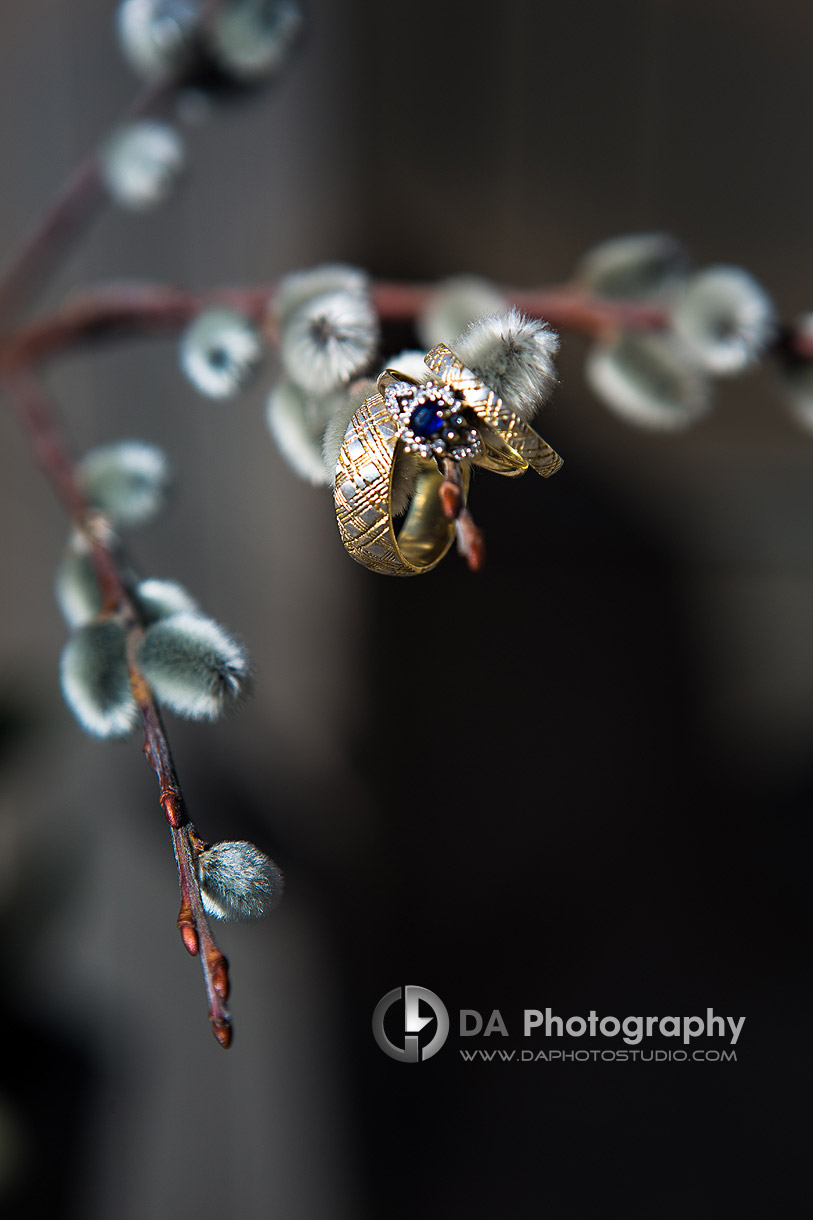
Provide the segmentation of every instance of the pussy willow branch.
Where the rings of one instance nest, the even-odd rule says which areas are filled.
[[[136,282],[106,284],[73,298],[56,312],[0,337],[0,368],[37,364],[75,346],[129,335],[175,333],[202,309],[215,303],[230,305],[269,329],[268,307],[274,296],[275,284],[226,287],[195,294],[174,286]],[[618,326],[629,326],[638,329],[657,329],[666,325],[667,316],[663,309],[620,301],[605,301],[578,295],[568,286],[535,292],[505,287],[503,295],[529,314],[547,319],[555,328],[575,331],[592,336]],[[434,289],[432,285],[375,281],[371,291],[374,306],[383,323],[413,321],[429,305]]]
[[[272,304],[276,285],[228,286],[195,293],[170,285],[139,282],[112,282],[75,296],[55,312],[0,335],[0,371],[39,365],[75,347],[132,336],[176,334],[201,310],[213,304],[230,305],[263,327],[270,340],[275,340]],[[640,330],[658,330],[668,325],[668,312],[662,307],[595,298],[578,293],[570,284],[538,291],[502,288],[505,298],[530,315],[546,319],[554,328],[596,337],[621,327]],[[430,285],[377,281],[372,286],[373,303],[383,323],[413,321],[429,304],[434,288]],[[813,359],[813,337],[782,326],[772,349],[778,354],[792,354],[804,359]]]
[[[0,323],[20,312],[45,284],[69,251],[75,240],[85,232],[95,218],[105,200],[98,153],[94,150],[85,156],[74,169],[47,209],[34,223],[13,252],[0,274]],[[178,79],[174,74],[146,88],[125,111],[121,122],[130,121],[161,109],[177,89]]]
[[[612,326],[626,326],[636,329],[660,329],[666,324],[667,316],[663,308],[624,301],[603,300],[590,297],[574,286],[567,284],[538,290],[507,287],[500,287],[501,294],[514,305],[532,316],[544,318],[555,328],[595,335]],[[412,321],[430,305],[436,289],[433,285],[377,281],[373,286],[372,293],[375,306],[384,321]]]
[[[46,209],[19,241],[0,270],[0,325],[4,325],[31,301],[56,270],[77,238],[85,232],[106,201],[98,153],[94,149],[77,164]],[[188,76],[190,62],[182,61],[176,69],[143,88],[123,113],[119,122],[126,123],[164,109]],[[206,0],[198,19],[202,25],[211,20],[224,0]]]
[[[454,521],[458,553],[465,559],[470,571],[477,572],[481,570],[485,562],[485,542],[483,533],[477,525],[464,503],[463,484],[460,463],[444,457],[441,466],[443,477],[439,490],[440,501],[444,514],[450,521]]]
[[[37,461],[70,516],[73,525],[88,541],[105,611],[120,614],[127,632],[127,658],[131,689],[139,710],[144,731],[144,753],[159,783],[159,802],[170,827],[178,870],[181,904],[177,922],[183,943],[190,955],[200,954],[209,1005],[209,1017],[215,1037],[224,1048],[231,1044],[232,1032],[226,1007],[229,991],[228,962],[215,943],[201,898],[195,860],[200,841],[191,825],[163,723],[151,691],[137,664],[137,650],[144,628],[128,588],[119,571],[109,529],[99,527],[99,519],[89,510],[76,475],[76,471],[50,403],[31,371],[19,368],[3,374],[0,383],[13,403]]]
[[[0,375],[39,365],[75,347],[127,336],[177,333],[201,310],[213,304],[231,305],[263,328],[270,342],[277,339],[272,306],[275,284],[227,287],[196,294],[171,285],[126,282],[105,284],[74,298],[54,313],[0,337]],[[668,326],[668,311],[661,306],[587,297],[572,284],[538,291],[504,288],[502,295],[530,315],[544,318],[557,329],[574,331],[596,338],[622,327],[653,332]],[[383,323],[414,321],[429,304],[434,290],[432,285],[377,281],[371,287],[372,301]],[[440,491],[444,512],[455,524],[457,547],[472,571],[479,571],[485,560],[484,537],[463,503],[459,488],[455,497],[454,480],[447,470]],[[774,344],[774,354],[813,360],[813,337],[783,326]]]
[[[27,367],[40,364],[71,348],[100,341],[144,334],[175,334],[202,309],[211,304],[231,305],[259,322],[266,310],[273,286],[249,288],[219,289],[197,294],[169,285],[134,282],[108,284],[75,297],[54,313],[0,336],[0,369]]]
[[[138,644],[143,635],[143,626],[136,621],[128,626],[127,655],[131,689],[139,709],[145,734],[144,753],[159,782],[159,801],[170,826],[178,872],[181,902],[177,923],[184,946],[191,955],[200,955],[209,1006],[209,1017],[215,1038],[225,1049],[231,1045],[232,1030],[226,1006],[230,985],[227,959],[216,945],[201,898],[199,883],[194,861],[198,837],[189,820],[183,795],[160,714],[151,691],[137,665]]]

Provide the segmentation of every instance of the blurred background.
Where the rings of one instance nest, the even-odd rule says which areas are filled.
[[[176,936],[177,890],[170,842],[137,740],[107,745],[84,736],[61,701],[56,670],[66,633],[51,594],[66,522],[7,410],[0,414],[0,491],[4,507],[0,669],[0,914],[5,986],[0,1094],[0,1202],[11,1216],[372,1218],[385,1217],[706,1217],[797,1214],[801,1197],[802,1116],[809,1087],[802,911],[808,907],[808,815],[813,787],[813,441],[788,416],[769,368],[719,385],[715,413],[679,437],[640,433],[611,415],[584,385],[584,340],[563,335],[559,388],[540,428],[566,461],[555,480],[478,478],[471,504],[488,537],[488,567],[476,578],[453,556],[424,581],[389,581],[350,563],[339,542],[330,494],[300,482],[275,452],[262,417],[273,368],[226,406],[202,400],[182,379],[171,340],[132,340],[64,357],[46,374],[76,451],[128,436],[163,445],[178,472],[170,514],[131,539],[141,572],[179,581],[246,643],[256,663],[256,694],[243,710],[218,726],[167,724],[193,819],[206,839],[251,838],[282,864],[289,887],[280,911],[260,925],[219,929],[233,972],[234,1049],[223,1055],[208,1031],[201,977]],[[506,5],[309,0],[301,54],[276,87],[185,128],[191,164],[179,195],[143,217],[107,209],[36,306],[42,311],[79,286],[130,276],[195,287],[263,281],[328,259],[357,263],[376,276],[429,279],[469,272],[521,287],[565,281],[584,250],[611,235],[667,230],[685,241],[697,262],[746,266],[774,297],[783,319],[813,306],[813,171],[808,151],[813,20],[808,3],[725,0]],[[29,0],[0,14],[0,243],[8,250],[139,87],[116,50],[110,0]],[[563,1014],[745,1015],[736,1064],[464,1064],[454,1034],[457,1008],[500,1009],[512,1031],[529,1006]],[[438,1056],[412,1068],[385,1058],[370,1037],[371,1012],[383,994],[408,982],[435,990],[453,1015],[453,1037]]]

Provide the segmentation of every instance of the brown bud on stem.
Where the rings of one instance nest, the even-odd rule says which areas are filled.
[[[195,956],[199,953],[199,940],[190,903],[187,898],[183,899],[177,920],[177,925],[185,948],[190,955]]]
[[[462,508],[462,497],[460,488],[456,483],[445,479],[439,489],[439,495],[444,516],[449,520],[453,520],[457,518]]]
[[[221,954],[210,963],[212,986],[216,994],[225,1002],[228,998],[230,991],[230,984],[227,959]]]
[[[467,509],[463,509],[457,518],[456,525],[458,550],[465,559],[470,571],[479,572],[485,564],[485,542],[483,533],[473,520]]]
[[[219,1016],[215,1014],[210,1013],[210,1018],[212,1025],[212,1031],[217,1041],[225,1050],[231,1046],[233,1034],[231,1025],[228,1019]]]

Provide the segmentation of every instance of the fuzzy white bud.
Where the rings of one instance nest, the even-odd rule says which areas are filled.
[[[90,622],[97,617],[102,607],[102,599],[91,555],[87,547],[79,537],[71,540],[57,569],[54,588],[57,604],[67,624],[71,627],[77,627]]]
[[[145,625],[149,625],[161,619],[187,611],[197,611],[198,607],[194,598],[179,583],[151,578],[140,582],[137,586],[134,595],[136,604]]]
[[[242,922],[258,919],[272,911],[279,904],[284,888],[284,879],[280,870],[272,860],[251,843],[236,841],[217,843],[197,856],[197,865],[203,904],[208,914],[221,919]]]
[[[721,266],[710,268],[691,277],[674,307],[672,320],[675,331],[681,337],[697,363],[713,374],[719,376],[735,374],[760,360],[776,329],[776,316],[772,301],[754,278],[742,268]]]
[[[678,340],[672,335],[622,333],[611,341],[595,345],[588,355],[585,371],[587,381],[598,397],[616,413],[632,424],[659,430],[679,430],[686,427],[704,414],[709,406],[709,387],[705,376],[695,366]]]
[[[210,398],[223,399],[236,394],[249,380],[261,358],[263,347],[258,331],[244,316],[235,310],[224,307],[213,307],[200,313],[184,331],[179,343],[179,357],[182,370],[198,391]]]
[[[172,191],[184,167],[185,157],[183,142],[177,130],[169,124],[155,119],[139,119],[126,124],[115,131],[100,152],[100,163],[103,180],[112,199],[122,207],[136,211],[146,210],[164,201]]]
[[[369,277],[364,270],[345,264],[323,264],[301,271],[292,272],[280,279],[272,304],[275,315],[282,323],[295,310],[317,297],[338,292],[348,292],[364,297],[369,292]]]
[[[432,292],[429,303],[416,320],[416,329],[420,340],[428,350],[441,342],[450,344],[475,321],[484,316],[504,313],[508,308],[508,303],[494,284],[487,280],[472,276],[457,276],[443,281]]]
[[[298,386],[288,382],[280,382],[272,391],[268,400],[266,418],[270,433],[284,459],[298,475],[315,485],[326,485],[332,481],[333,471],[326,472],[323,456],[323,439],[326,429],[335,415],[343,413],[347,395],[341,391],[321,396],[307,393]]]
[[[60,680],[65,700],[82,726],[90,733],[103,738],[125,737],[132,729],[138,716],[138,709],[131,692],[125,655],[125,632],[121,623],[113,618],[87,624],[74,631],[63,650],[60,665]]]
[[[180,716],[192,719],[216,720],[228,704],[234,703],[247,689],[250,667],[246,650],[214,620],[193,611],[184,611],[161,619],[148,627],[139,649],[138,664],[159,702]]]
[[[425,351],[417,349],[407,349],[386,360],[381,370],[382,372],[388,369],[395,371],[416,382],[424,382],[429,379],[430,375],[425,362]]]
[[[89,451],[77,465],[77,475],[81,486],[90,504],[103,512],[115,523],[122,526],[135,526],[147,523],[156,517],[164,507],[171,479],[169,465],[163,451],[144,442],[131,440],[116,443]]]
[[[399,451],[397,455],[392,475],[390,506],[393,517],[397,518],[406,513],[415,491],[419,476],[425,469],[425,463],[417,452],[406,453]]]
[[[201,0],[122,0],[117,12],[116,21],[117,35],[121,51],[129,65],[146,80],[155,79],[179,65],[194,36],[200,14]]]
[[[333,485],[340,451],[347,429],[354,414],[366,399],[376,393],[376,383],[366,378],[354,384],[350,391],[342,396],[341,403],[332,415],[324,431],[322,447],[322,458],[326,481]]]
[[[302,29],[303,17],[299,5],[292,0],[227,0],[215,10],[206,32],[207,43],[221,69],[238,82],[249,84],[273,78],[286,63]]]
[[[369,298],[354,291],[336,291],[309,299],[286,315],[281,327],[280,352],[283,365],[290,379],[312,394],[323,395],[338,389],[363,372],[373,358],[378,340],[378,322]]]
[[[581,260],[576,269],[575,278],[585,290],[602,297],[621,299],[644,300],[659,296],[677,286],[685,277],[688,266],[688,256],[683,246],[670,234],[657,233],[625,236],[609,240],[591,249]]]
[[[557,382],[554,359],[559,347],[558,335],[543,321],[529,318],[513,307],[505,313],[486,317],[472,324],[466,332],[450,344],[456,355],[488,386],[498,394],[509,408],[526,421],[531,420],[549,396]]]

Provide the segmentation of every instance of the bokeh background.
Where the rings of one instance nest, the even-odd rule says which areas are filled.
[[[567,461],[555,481],[478,479],[472,504],[489,540],[488,568],[476,579],[453,557],[424,581],[387,581],[349,563],[338,541],[330,495],[302,484],[274,451],[262,418],[273,367],[241,399],[224,406],[200,400],[181,378],[170,340],[135,340],[64,358],[47,373],[76,451],[129,435],[164,445],[178,472],[171,512],[131,541],[143,574],[178,579],[248,645],[258,669],[253,701],[220,726],[168,724],[193,819],[207,838],[253,838],[286,869],[288,896],[273,919],[219,936],[232,964],[235,1047],[223,1055],[208,1032],[201,978],[175,933],[177,893],[170,843],[137,741],[108,745],[84,737],[60,700],[56,671],[65,633],[51,595],[66,524],[7,410],[0,414],[3,597],[0,636],[0,934],[3,946],[0,1202],[10,1216],[376,1218],[387,1216],[706,1218],[798,1214],[809,1086],[803,911],[807,910],[813,714],[813,439],[790,420],[769,368],[720,386],[715,413],[683,436],[642,435],[609,414],[584,386],[584,341],[565,335],[558,390],[542,430]],[[186,128],[191,168],[176,199],[145,217],[106,211],[37,305],[42,310],[78,286],[127,276],[202,286],[260,281],[328,259],[355,262],[382,276],[425,280],[469,271],[523,287],[565,280],[582,251],[607,236],[665,229],[685,240],[698,262],[743,264],[764,283],[787,319],[813,305],[813,172],[808,151],[813,20],[808,3],[707,0],[482,4],[308,0],[308,39],[277,88]],[[110,0],[28,0],[0,12],[0,241],[9,250],[82,153],[103,135],[138,86],[115,50]],[[406,982],[434,989],[450,1008],[500,1009],[513,1033],[526,1006],[578,1013],[745,1015],[737,1064],[462,1064],[456,1036],[430,1063],[408,1068],[381,1055],[369,1025],[378,998]]]

